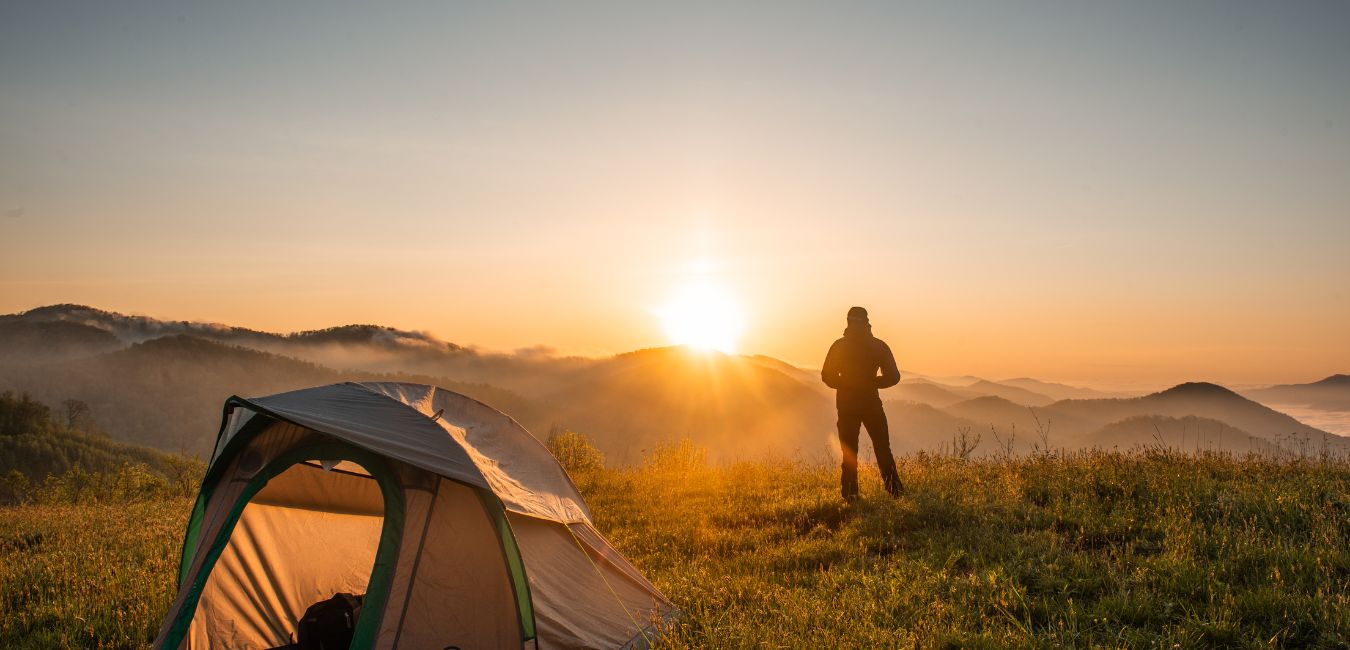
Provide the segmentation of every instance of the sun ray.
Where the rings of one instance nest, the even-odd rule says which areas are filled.
[[[733,354],[744,326],[744,315],[734,295],[729,289],[708,279],[702,279],[683,286],[676,290],[662,307],[655,310],[671,343],[705,351],[716,351]]]

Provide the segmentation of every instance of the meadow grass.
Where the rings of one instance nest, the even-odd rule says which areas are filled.
[[[864,499],[847,506],[838,497],[837,468],[773,460],[709,468],[696,456],[668,452],[638,469],[575,468],[573,475],[594,511],[596,526],[680,608],[682,616],[657,643],[662,647],[1164,647],[1169,648],[1350,647],[1350,466],[1343,461],[1202,455],[1085,453],[979,460],[920,454],[899,460],[908,492],[896,501],[883,494],[875,471],[864,473]],[[121,504],[39,505],[0,508],[0,648],[143,647],[152,639],[172,596],[178,551],[189,502],[177,497]]]
[[[138,648],[150,645],[173,598],[182,537],[192,502],[185,498],[162,498],[138,502],[0,506],[0,648]]]

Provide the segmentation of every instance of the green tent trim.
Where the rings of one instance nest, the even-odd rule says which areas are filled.
[[[391,571],[396,561],[404,514],[403,496],[395,477],[380,457],[369,451],[334,439],[302,445],[280,456],[254,476],[232,509],[221,533],[211,548],[166,641],[165,647],[176,647],[181,641],[195,613],[201,591],[246,505],[268,480],[294,465],[317,457],[304,457],[319,453],[323,460],[348,460],[362,465],[379,483],[385,502],[385,517],[364,611],[378,607],[382,614],[391,575],[377,575],[388,553],[386,572]],[[258,414],[234,435],[210,464],[190,516],[181,553],[178,583],[180,587],[188,578],[192,559],[198,549],[205,508],[230,462],[254,436],[275,423],[290,421],[242,398],[233,395],[226,403],[222,424],[217,440],[224,435],[231,410],[236,407],[248,408]],[[534,640],[538,634],[528,579],[521,554],[501,500],[486,490],[470,485],[478,494],[496,532],[511,578],[520,626],[522,641]],[[354,634],[352,649],[368,648],[378,630],[378,625],[369,628],[369,639],[361,643],[365,616]],[[391,504],[397,502],[397,529],[390,530]],[[371,597],[377,586],[383,588],[378,600]]]
[[[164,647],[179,647],[195,615],[201,593],[216,563],[227,544],[244,509],[252,499],[271,479],[293,466],[306,461],[329,460],[344,460],[356,463],[365,468],[378,483],[384,500],[384,519],[363,609],[374,614],[360,617],[354,633],[351,649],[364,649],[372,646],[381,622],[397,557],[404,517],[404,503],[401,489],[394,474],[379,456],[347,443],[331,440],[307,444],[285,452],[269,463],[251,479],[229,512],[226,522],[210,546],[201,569],[194,580],[165,640]],[[186,565],[195,550],[208,491],[205,485],[193,514],[184,548],[184,567],[180,569],[180,577],[187,573]]]

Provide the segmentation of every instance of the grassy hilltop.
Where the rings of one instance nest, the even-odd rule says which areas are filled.
[[[880,495],[877,475],[864,473],[865,499],[848,508],[837,499],[835,468],[771,461],[709,468],[691,446],[660,447],[642,468],[615,470],[597,466],[583,453],[562,453],[594,511],[597,527],[677,604],[684,616],[657,645],[664,647],[1348,647],[1350,632],[1350,465],[1338,460],[1249,458],[1157,452],[1131,455],[1098,453],[979,460],[916,454],[900,460],[908,494],[897,502]],[[123,494],[119,503],[33,504],[0,508],[0,648],[139,647],[149,643],[172,596],[176,559],[189,501],[158,494],[143,500]]]

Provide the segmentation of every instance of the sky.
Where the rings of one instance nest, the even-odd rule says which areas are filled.
[[[543,345],[564,354],[603,355],[670,343],[671,316],[691,294],[714,293],[739,351],[818,366],[852,304],[865,306],[905,369],[936,375],[1030,376],[1114,387],[1202,380],[1239,384],[1313,380],[1350,369],[1350,9],[1346,2],[1096,3],[672,3],[212,3],[0,2],[0,314],[66,301],[161,318],[214,321],[282,332],[374,321],[500,352]]]

